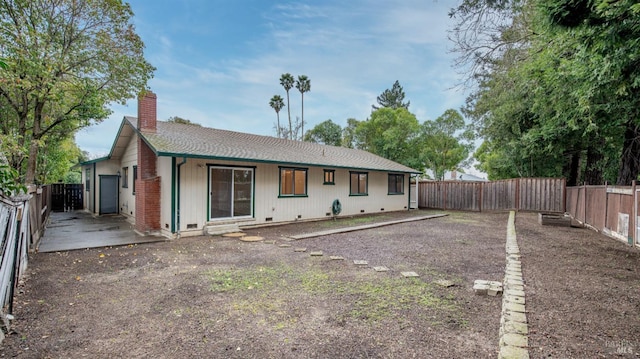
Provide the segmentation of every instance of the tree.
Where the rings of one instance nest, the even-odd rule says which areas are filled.
[[[277,133],[277,137],[280,138],[280,133],[281,135],[280,128],[279,113],[281,109],[285,106],[284,103],[283,98],[279,95],[274,95],[270,100],[269,104],[275,111],[277,115],[277,128],[276,126]]]
[[[304,93],[310,91],[310,79],[305,75],[300,75],[296,81],[295,83],[295,87],[300,91],[301,95],[301,106],[302,110],[301,115],[301,122],[302,126],[301,131],[301,136],[304,138],[305,133],[304,132]]]
[[[190,125],[201,126],[200,124],[196,123],[193,122],[187,119],[177,116],[172,116],[166,121],[172,123],[185,124]]]
[[[25,183],[33,183],[37,172],[37,161],[40,150],[46,147],[46,139],[60,135],[71,136],[79,129],[106,118],[110,112],[107,105],[113,102],[124,103],[145,89],[154,69],[143,57],[143,43],[134,30],[131,20],[133,14],[129,5],[117,0],[105,2],[101,1],[48,0],[36,1],[7,1],[0,1],[0,47],[8,65],[0,85],[1,106],[9,113],[2,127],[3,135],[24,134],[16,140],[18,146],[29,151],[25,170]],[[16,170],[23,170],[22,160],[18,158],[18,163],[11,163]]]
[[[640,5],[634,0],[609,1],[605,0],[540,0],[541,12],[552,25],[551,31],[555,31],[560,36],[571,36],[581,45],[575,49],[576,59],[587,63],[576,62],[583,81],[576,84],[581,103],[590,107],[601,126],[614,130],[622,141],[620,151],[617,185],[629,185],[633,180],[637,180],[640,173]]]
[[[340,146],[342,142],[342,129],[340,125],[336,124],[330,119],[317,125],[312,129],[305,134],[304,140],[306,141],[323,144],[336,146]]]
[[[398,80],[396,80],[393,85],[391,89],[386,89],[381,95],[377,97],[377,103],[381,106],[372,105],[373,110],[377,110],[381,108],[390,108],[394,109],[403,108],[408,109],[411,101],[403,102],[405,95],[403,89]]]
[[[292,125],[291,131],[286,127],[284,126],[280,127],[280,130],[281,138],[302,141],[303,139],[301,135],[302,121],[301,123],[300,117],[296,116],[296,118]]]
[[[356,142],[359,148],[370,152],[413,168],[419,168],[421,165],[420,155],[416,149],[419,143],[419,135],[420,125],[416,117],[405,108],[401,107],[396,109],[390,108],[380,108],[372,113],[370,119],[360,122],[356,129]]]
[[[290,108],[290,100],[289,91],[294,85],[294,78],[290,73],[286,73],[281,75],[280,80],[280,84],[282,85],[286,92],[287,96],[287,106],[289,125],[289,135],[291,136],[293,133],[292,123],[291,119]]]
[[[347,124],[342,131],[342,146],[349,148],[361,148],[360,143],[359,145],[356,132],[358,126],[361,122],[353,118],[347,119]]]
[[[465,123],[464,119],[460,113],[453,109],[448,109],[439,117],[434,121],[425,121],[422,127],[422,155],[426,168],[431,169],[436,180],[443,180],[446,171],[459,170],[467,164],[462,164],[469,156],[470,152],[473,148],[473,131]]]

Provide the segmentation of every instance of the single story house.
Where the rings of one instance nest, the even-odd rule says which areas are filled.
[[[110,152],[108,156],[81,163],[83,179],[85,186],[84,207],[93,214],[121,214],[128,217],[138,232],[160,234],[170,238],[191,235],[199,235],[211,228],[230,226],[248,226],[332,217],[339,209],[342,216],[389,211],[407,210],[417,202],[416,194],[410,195],[410,177],[421,172],[373,154],[360,150],[203,127],[198,125],[156,121],[156,95],[149,92],[139,98],[138,117],[124,117]]]

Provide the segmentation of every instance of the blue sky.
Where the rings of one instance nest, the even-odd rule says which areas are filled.
[[[348,118],[366,120],[377,97],[398,79],[411,103],[409,109],[421,122],[438,117],[448,108],[458,108],[464,104],[465,93],[453,87],[461,81],[458,72],[452,66],[455,55],[450,53],[451,45],[446,36],[453,24],[447,13],[458,1],[408,0],[331,0],[327,1],[201,0],[131,0],[136,30],[146,44],[145,57],[157,69],[148,86],[158,95],[158,120],[165,120],[172,116],[179,116],[208,127],[265,135],[275,136],[276,113],[268,104],[271,97],[277,93],[286,99],[285,92],[278,82],[281,74],[288,72],[295,76],[306,74],[311,79],[311,91],[305,94],[305,112],[306,130],[329,118],[344,127]],[[136,100],[130,100],[126,106],[112,105],[113,114],[102,123],[80,131],[76,136],[77,144],[94,158],[108,154],[123,116],[137,114]],[[301,114],[300,94],[295,88],[290,91],[292,119]],[[281,123],[286,120],[286,107],[281,113]]]

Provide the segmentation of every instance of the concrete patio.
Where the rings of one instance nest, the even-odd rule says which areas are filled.
[[[44,235],[37,248],[37,252],[53,252],[111,246],[116,246],[163,241],[167,238],[156,236],[140,236],[134,232],[132,224],[126,221],[125,217],[118,215],[112,215],[93,217],[90,213],[82,211],[72,211],[70,212],[52,212]]]

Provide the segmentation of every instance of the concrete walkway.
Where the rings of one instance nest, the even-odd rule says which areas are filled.
[[[70,212],[52,212],[43,237],[37,249],[38,252],[52,252],[91,248],[110,246],[114,246],[165,241],[165,237],[145,236],[137,235],[133,230],[132,225],[121,215],[112,215],[93,217],[90,213],[83,211],[74,211]]]
[[[336,234],[362,230],[386,226],[408,222],[419,221],[429,219],[437,218],[449,215],[447,214],[439,214],[435,215],[432,215],[416,217],[398,220],[383,222],[361,225],[357,226],[333,229],[328,230],[289,236],[287,237],[296,240]]]

